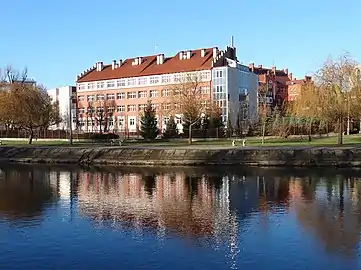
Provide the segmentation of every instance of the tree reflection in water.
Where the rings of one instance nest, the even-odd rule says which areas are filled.
[[[0,178],[0,218],[2,217],[11,220],[16,224],[16,221],[30,219],[41,219],[42,213],[47,205],[54,200],[54,191],[49,182],[45,180],[46,175],[42,172],[33,170],[27,171],[7,170],[2,172]]]

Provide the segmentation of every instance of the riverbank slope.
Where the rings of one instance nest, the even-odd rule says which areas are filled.
[[[281,166],[308,167],[312,166],[339,167],[361,167],[361,146],[323,147],[230,147],[194,146],[182,147],[129,147],[72,147],[50,146],[24,146],[18,147],[4,146],[0,148],[0,162],[23,163],[53,163],[95,165],[151,165],[158,166],[171,165],[186,166],[209,165],[236,165],[259,166]]]

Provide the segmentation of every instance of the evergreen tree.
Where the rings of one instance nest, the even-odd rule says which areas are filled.
[[[166,125],[166,128],[163,135],[165,139],[166,138],[177,138],[179,135],[177,125],[175,121],[173,116],[172,115]]]
[[[209,137],[224,137],[224,125],[222,120],[222,116],[219,110],[211,114],[209,118],[209,127],[208,131]]]
[[[227,137],[228,137],[230,138],[233,134],[233,129],[232,124],[230,118],[231,117],[228,117],[227,124],[227,130],[226,128]]]
[[[146,140],[152,140],[156,138],[158,134],[158,129],[157,124],[156,113],[155,109],[152,108],[152,104],[149,100],[146,107],[145,107],[143,115],[141,117],[141,126],[140,133],[142,137]]]

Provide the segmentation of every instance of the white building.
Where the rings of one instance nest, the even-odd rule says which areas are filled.
[[[69,109],[71,105],[71,115],[73,119],[72,130],[76,129],[76,112],[77,114],[76,105],[76,86],[65,86],[63,87],[55,88],[48,90],[48,95],[52,98],[53,102],[57,101],[59,105],[59,111],[62,121],[62,122],[57,125],[50,127],[50,129],[54,129],[69,130],[70,114],[69,116],[70,109]]]

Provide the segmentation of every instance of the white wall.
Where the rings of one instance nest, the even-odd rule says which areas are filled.
[[[50,127],[50,129],[62,129],[66,130],[69,129],[69,114],[70,100],[72,93],[72,86],[64,86],[66,87],[62,87],[50,89],[48,91],[49,96],[52,98],[53,102],[58,101],[59,103],[59,109],[60,115],[63,120],[59,125]],[[76,119],[76,107],[74,103],[71,112],[72,116]],[[76,127],[76,122],[75,124],[73,120],[72,127],[74,130]]]
[[[257,97],[258,77],[255,73],[250,72],[248,67],[240,64],[233,60],[228,60],[228,67],[215,68],[213,71],[213,75],[216,70],[224,70],[224,74],[226,75],[226,98],[230,97],[228,98],[227,114],[227,118],[229,117],[233,126],[236,123],[238,114],[245,115],[248,121],[255,121],[257,118]],[[240,101],[240,97],[244,96],[247,98],[243,101],[242,97]],[[245,108],[242,114],[243,108]]]

